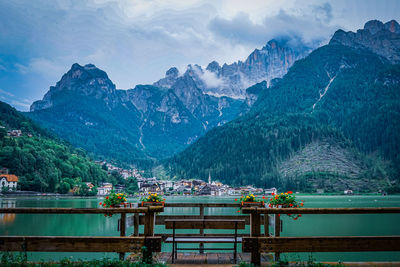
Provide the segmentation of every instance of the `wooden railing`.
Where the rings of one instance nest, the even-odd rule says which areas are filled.
[[[0,236],[0,251],[30,251],[53,252],[118,252],[122,260],[126,252],[133,252],[137,253],[142,251],[144,245],[147,249],[143,253],[143,258],[147,260],[151,258],[153,252],[157,252],[161,251],[161,237],[154,236],[154,223],[155,213],[163,211],[163,207],[152,207],[126,208],[109,208],[105,209],[99,208],[0,208],[0,213],[9,214],[14,214],[18,213],[23,214],[120,214],[119,226],[120,236],[114,236],[110,237],[102,236]],[[143,213],[145,224],[143,236],[132,236],[126,237],[126,218],[129,213],[139,214]]]
[[[400,236],[327,236],[305,237],[280,237],[281,223],[279,216],[275,216],[275,237],[261,236],[261,216],[267,216],[271,214],[367,214],[400,213],[400,208],[396,207],[392,208],[266,208],[250,207],[241,209],[244,214],[250,214],[250,237],[243,237],[243,252],[251,252],[251,264],[260,265],[260,253],[275,252],[276,260],[279,259],[279,254],[285,252],[349,252],[372,251],[400,251]],[[265,233],[268,233],[268,220],[265,220]]]

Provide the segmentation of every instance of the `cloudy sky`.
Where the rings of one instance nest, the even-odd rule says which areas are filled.
[[[335,0],[331,1],[315,0],[302,1],[290,0],[175,0],[15,0],[0,0],[0,100],[8,103],[20,110],[28,110],[31,103],[36,100],[41,99],[50,86],[55,84],[68,69],[76,62],[82,65],[92,63],[106,71],[118,88],[125,89],[133,88],[137,84],[152,83],[162,77],[171,66],[176,66],[183,72],[187,64],[195,63],[204,66],[213,60],[223,63],[231,63],[238,60],[244,60],[250,52],[256,48],[260,48],[270,39],[284,35],[299,35],[305,42],[320,41],[325,44],[338,28],[354,31],[362,27],[367,20],[376,19],[386,22],[392,19],[400,20],[400,1],[370,0]]]

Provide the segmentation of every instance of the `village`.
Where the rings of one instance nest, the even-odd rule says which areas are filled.
[[[125,179],[132,177],[136,179],[138,186],[138,195],[145,195],[153,193],[164,195],[193,195],[230,196],[239,196],[245,194],[268,194],[277,193],[277,188],[264,189],[251,186],[232,187],[217,181],[212,181],[211,175],[209,172],[208,182],[196,179],[184,179],[176,181],[168,180],[158,180],[156,177],[146,178],[142,176],[143,172],[134,168],[129,170],[119,168],[105,161],[96,161],[96,164],[103,166],[104,164],[106,166],[109,174],[115,171]],[[124,192],[125,187],[118,185],[113,187],[112,183],[103,183],[102,186],[98,187],[98,195],[107,195],[113,190],[117,192]],[[93,186],[88,184],[89,187]]]

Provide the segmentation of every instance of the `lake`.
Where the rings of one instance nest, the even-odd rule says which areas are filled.
[[[64,236],[68,235],[75,236],[119,236],[117,229],[118,214],[110,218],[97,214],[0,214],[0,235],[55,235]],[[350,214],[340,215],[331,214],[327,215],[304,215],[296,221],[283,215],[283,231],[280,236],[340,236],[351,235],[355,236],[372,235],[400,235],[400,214]],[[298,195],[297,200],[304,200],[305,207],[312,208],[365,207],[400,207],[400,195],[388,196],[373,195],[353,196]],[[1,207],[50,207],[97,208],[101,198],[31,197],[8,197],[0,199]],[[314,259],[320,261],[400,261],[400,252],[369,252],[349,253],[300,253],[282,254],[283,259],[297,260],[298,259],[307,260],[310,256]],[[76,259],[90,259],[104,257],[112,258],[117,257],[117,253],[29,253],[28,257],[32,260],[55,260],[67,257],[72,257]],[[168,202],[221,203],[234,203],[235,197],[207,197],[171,196],[166,198]],[[205,215],[238,215],[236,208],[209,208],[205,210]],[[165,208],[164,214],[198,214],[198,208]],[[161,226],[156,226],[156,232],[168,232]],[[163,251],[171,251],[170,245],[163,244]],[[133,230],[131,226],[127,230],[127,234],[131,234]],[[128,202],[137,202],[138,199],[130,198]],[[242,232],[249,233],[248,227]]]

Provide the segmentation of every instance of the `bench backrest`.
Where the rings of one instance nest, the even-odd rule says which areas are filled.
[[[171,220],[165,219],[165,225],[166,229],[173,229],[175,226],[175,229],[236,229],[245,229],[245,220],[219,220],[197,219],[189,219],[175,220]]]

